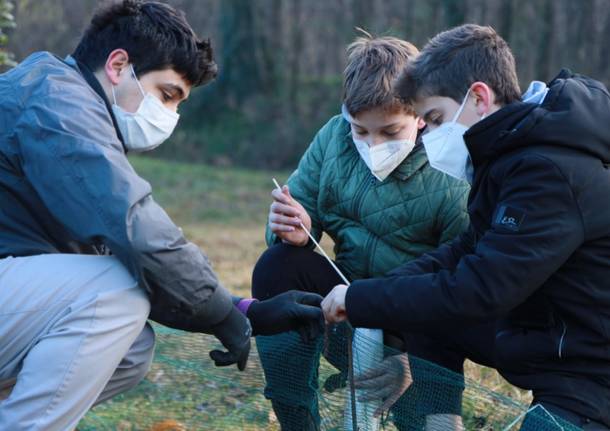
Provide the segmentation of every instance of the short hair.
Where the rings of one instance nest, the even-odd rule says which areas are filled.
[[[469,88],[474,82],[480,81],[486,83],[495,93],[497,104],[504,105],[521,99],[514,57],[507,43],[491,27],[471,24],[466,24],[438,34],[426,44],[419,56],[406,67],[404,72],[396,83],[396,95],[406,103],[412,103],[422,97],[439,96],[451,98],[460,104]]]
[[[200,40],[186,20],[183,12],[161,2],[136,0],[123,0],[108,4],[97,10],[74,52],[73,57],[95,71],[104,66],[108,56],[113,50],[121,48],[126,50],[138,76],[154,70],[173,69],[193,86],[205,85],[217,76],[217,66],[213,58],[213,52],[209,40]]]
[[[356,115],[367,110],[380,107],[387,110],[405,109],[409,113],[414,113],[414,109],[397,98],[393,90],[394,82],[406,66],[418,53],[417,48],[409,42],[393,37],[374,37],[364,31],[366,36],[358,38],[347,47],[348,61],[344,72],[343,95],[343,102],[348,112],[352,115]]]

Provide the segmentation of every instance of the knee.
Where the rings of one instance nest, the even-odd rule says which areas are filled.
[[[150,325],[146,324],[134,343],[121,363],[120,368],[124,368],[126,380],[125,391],[132,388],[142,381],[149,371],[154,357],[155,339],[154,331]]]
[[[141,328],[143,325],[145,330],[148,325],[146,323],[150,314],[151,306],[149,298],[144,289],[139,286],[131,290],[128,301],[130,305],[129,309],[131,310],[132,315],[134,318],[134,324]],[[152,346],[154,347],[154,331],[150,328]]]
[[[149,317],[151,305],[147,293],[139,286],[124,290],[114,299],[115,315],[113,323],[126,329],[129,328],[129,332],[135,336],[141,331],[147,327],[146,323]],[[150,329],[153,344],[154,346],[154,332]]]
[[[122,265],[119,267],[112,268],[117,272],[122,273],[121,276],[116,278],[117,284],[115,284],[116,288],[99,297],[102,301],[107,300],[111,303],[112,308],[116,314],[115,317],[127,318],[133,327],[139,332],[147,321],[151,307],[148,295],[144,288],[138,284]],[[117,322],[124,319],[116,319]]]
[[[150,302],[146,293],[142,287],[137,285],[126,289],[115,289],[101,293],[94,300],[94,310],[97,327],[104,328],[103,336],[109,341],[113,340],[108,350],[124,356],[134,341],[143,336],[149,338],[154,344],[154,334],[151,329],[146,330],[149,334],[142,335],[150,313]]]
[[[259,299],[266,299],[293,288],[295,280],[299,277],[299,273],[306,258],[305,254],[312,253],[311,250],[301,247],[296,247],[282,243],[278,243],[268,248],[259,258],[254,268],[252,276],[252,296]]]
[[[96,405],[101,403],[133,388],[144,379],[150,368],[153,359],[155,342],[155,337],[154,332],[149,324],[146,324],[134,341],[125,355],[117,367],[113,375],[103,391],[95,402]]]

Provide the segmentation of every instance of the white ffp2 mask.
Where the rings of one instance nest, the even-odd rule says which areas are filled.
[[[380,181],[384,181],[406,158],[414,148],[416,141],[414,137],[405,139],[388,141],[369,147],[368,142],[354,138],[353,141],[360,156],[374,176]],[[345,120],[351,124],[353,119],[343,104],[342,109],[342,114]],[[415,129],[413,134],[417,135],[417,129]]]
[[[380,181],[384,181],[406,158],[411,152],[415,145],[414,139],[408,139],[388,141],[371,147],[364,141],[356,139],[352,139],[361,157],[368,167],[373,175]]]
[[[159,99],[150,93],[145,93],[139,81],[136,76],[132,65],[130,65],[131,71],[142,94],[143,98],[136,112],[132,113],[125,111],[117,104],[113,85],[112,89],[113,99],[112,109],[127,149],[134,152],[142,152],[151,150],[155,148],[165,141],[172,133],[179,119],[179,114],[165,107]]]
[[[457,120],[462,112],[468,99],[470,92],[469,88],[459,108],[450,122],[444,122],[437,128],[421,136],[430,165],[434,168],[460,180],[467,180],[468,178],[466,167],[470,156],[463,137],[464,133],[470,128],[457,122]]]

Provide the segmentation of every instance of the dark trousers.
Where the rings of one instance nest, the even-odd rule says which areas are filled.
[[[430,413],[461,414],[461,399],[463,388],[463,366],[465,358],[489,367],[497,368],[493,356],[497,322],[457,325],[453,321],[450,326],[441,323],[423,333],[401,333],[400,337],[404,343],[401,350],[408,352],[412,358],[411,366],[414,383],[394,406],[394,423],[402,430],[420,429],[423,418]],[[303,408],[314,422],[319,422],[316,399],[319,358],[324,348],[320,343],[304,346],[296,335],[291,333],[272,337],[258,337],[257,346],[267,381],[265,395],[274,402],[274,406],[284,404],[290,407],[294,416],[294,406]],[[256,299],[266,299],[289,290],[314,292],[324,296],[335,286],[344,283],[322,256],[307,248],[276,244],[265,251],[255,266],[252,282],[252,294]],[[609,429],[567,409],[548,402],[535,394],[534,403],[542,404],[550,411],[581,427],[587,426],[591,429]],[[545,429],[539,424],[547,418],[531,415],[525,421],[522,429]],[[341,370],[348,361],[339,353],[326,358]],[[330,343],[342,343],[343,331],[334,329],[331,334],[340,334]],[[283,429],[306,429],[298,425],[292,427],[282,425]],[[276,414],[282,424],[282,414],[276,407]],[[289,356],[280,354],[282,350],[292,352]],[[510,372],[499,371],[509,379]],[[345,352],[340,348],[335,348],[334,352]]]

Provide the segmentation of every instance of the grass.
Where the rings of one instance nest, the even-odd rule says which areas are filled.
[[[227,225],[238,226],[245,225],[262,227],[266,219],[270,202],[270,193],[273,187],[271,178],[275,175],[280,180],[285,180],[288,176],[289,172],[264,172],[233,168],[221,168],[198,164],[189,164],[163,161],[158,159],[135,157],[130,159],[137,172],[153,185],[153,195],[158,202],[162,204],[169,214],[178,224],[193,225]]]
[[[257,356],[252,354],[247,373],[239,373],[231,369],[217,369],[206,354],[216,343],[212,337],[180,333],[157,327],[158,341],[155,363],[146,379],[132,391],[94,409],[82,422],[78,429],[85,431],[105,429],[124,431],[177,431],[196,429],[242,429],[273,430],[279,428],[269,404],[262,395],[264,382]],[[264,233],[274,176],[283,183],[290,172],[265,172],[170,162],[136,156],[131,160],[137,172],[152,184],[155,198],[184,231],[186,237],[200,246],[208,255],[222,283],[237,295],[249,296],[251,271],[258,257],[265,249]],[[466,373],[471,380],[521,403],[529,403],[530,395],[509,385],[495,371],[467,362]],[[322,374],[331,372],[328,364],[323,364]],[[325,249],[333,250],[327,237],[324,242]]]

